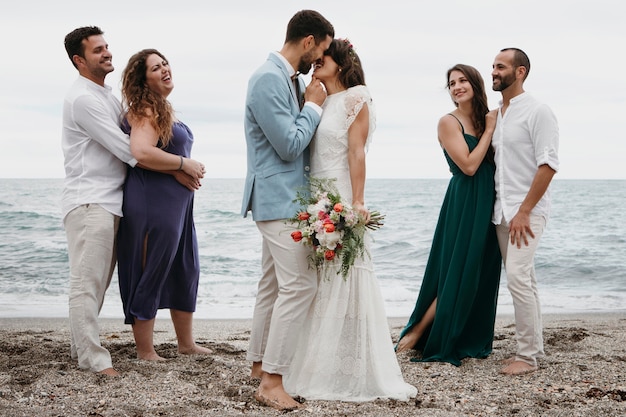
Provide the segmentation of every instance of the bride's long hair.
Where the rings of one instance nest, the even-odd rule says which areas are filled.
[[[338,80],[344,87],[348,88],[360,85],[365,85],[365,78],[364,73],[360,59],[351,42],[347,39],[333,39],[329,48],[323,54],[331,57],[341,70],[338,75]]]

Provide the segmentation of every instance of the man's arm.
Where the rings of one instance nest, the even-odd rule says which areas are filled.
[[[138,162],[136,166],[144,169],[169,175],[172,175],[179,183],[187,188],[191,191],[196,191],[202,186],[201,182],[183,171],[173,170],[157,170],[151,169]]]
[[[111,115],[105,110],[101,102],[93,96],[87,95],[83,95],[74,101],[72,109],[75,121],[80,127],[84,129],[88,136],[98,143],[122,161],[134,167],[137,162],[130,152],[130,143],[129,136],[124,133],[116,122],[111,119]]]
[[[292,98],[287,85],[283,85],[282,75],[268,72],[255,81],[254,89],[250,94],[249,106],[253,108],[254,118],[276,152],[283,161],[292,161],[298,158],[307,147],[320,120],[320,115],[310,106],[305,106],[296,118],[292,115]]]
[[[89,136],[122,161],[133,167],[137,165],[143,168],[172,175],[181,184],[192,191],[197,190],[200,186],[199,181],[191,176],[187,175],[183,172],[179,172],[174,168],[170,170],[165,169],[147,161],[140,163],[133,157],[130,147],[130,139],[128,135],[123,132],[118,124],[112,119],[110,115],[103,107],[101,102],[92,96],[88,95],[80,96],[75,102],[73,111],[76,123],[84,129]],[[172,158],[171,154],[159,149],[156,151],[162,153],[164,158]],[[178,162],[180,158],[176,158]]]
[[[527,233],[531,238],[535,237],[530,227],[530,214],[532,210],[543,196],[548,188],[552,179],[556,172],[553,168],[546,164],[539,166],[539,167],[533,179],[531,186],[518,211],[509,223],[509,231],[511,244],[516,244],[519,249],[523,241],[526,246],[528,246],[528,240]]]

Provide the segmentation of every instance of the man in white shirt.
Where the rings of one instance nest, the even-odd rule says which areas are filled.
[[[509,375],[519,375],[535,371],[538,367],[537,359],[544,356],[540,304],[536,283],[534,263],[534,255],[548,218],[550,207],[549,185],[559,167],[558,152],[559,137],[557,120],[550,108],[536,100],[523,90],[523,84],[530,70],[530,63],[526,54],[518,48],[505,48],[495,58],[492,72],[493,90],[503,93],[492,142],[495,152],[496,171],[495,176],[496,199],[493,216],[506,273],[509,290],[512,296],[515,314],[517,349],[516,355],[508,360],[501,373]]]
[[[63,111],[62,146],[64,154],[66,175],[62,197],[62,209],[68,244],[68,254],[70,265],[69,317],[71,337],[71,357],[77,359],[79,368],[114,376],[120,374],[113,368],[109,352],[100,344],[99,335],[98,316],[104,300],[105,293],[110,283],[116,260],[115,251],[115,237],[122,212],[123,186],[127,169],[126,165],[135,166],[138,162],[131,154],[129,137],[120,130],[121,104],[105,83],[105,76],[114,70],[112,56],[104,39],[102,30],[94,26],[75,29],[65,37],[65,48],[79,76],[65,97]],[[198,180],[180,171],[181,158],[158,149],[159,160],[153,159],[140,161],[147,168],[171,173],[182,184],[191,189],[199,187]]]

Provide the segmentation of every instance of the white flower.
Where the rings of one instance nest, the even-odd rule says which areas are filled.
[[[342,237],[342,233],[336,230],[329,233],[323,231],[317,234],[317,238],[321,246],[328,248],[326,249],[334,250],[340,241]]]
[[[301,229],[303,238],[307,240],[310,243],[313,236],[314,236],[315,232],[315,231],[312,226],[307,226]]]
[[[316,218],[320,212],[325,212],[328,202],[325,200],[321,200],[316,203],[317,204],[312,204],[307,207],[307,212],[312,216]]]

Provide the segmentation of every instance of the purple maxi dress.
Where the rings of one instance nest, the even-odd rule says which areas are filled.
[[[133,324],[135,319],[146,320],[155,318],[158,309],[174,309],[189,312],[195,312],[199,274],[198,246],[193,218],[194,193],[176,181],[172,175],[136,168],[129,168],[124,187],[123,216],[120,222],[117,246],[119,284],[126,324]],[[183,122],[176,122],[173,126],[173,136],[164,151],[189,158],[193,142],[193,134]],[[145,246],[145,268],[143,262]]]

